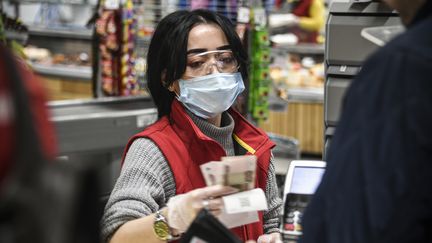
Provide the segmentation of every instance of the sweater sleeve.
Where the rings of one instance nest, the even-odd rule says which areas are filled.
[[[279,195],[275,172],[274,161],[272,154],[271,158],[268,171],[268,176],[266,188],[266,194],[268,205],[268,210],[264,212],[264,233],[268,234],[270,233],[279,232],[280,218],[282,206],[282,201]]]
[[[128,151],[119,177],[112,191],[104,212],[101,223],[101,232],[103,242],[108,242],[115,231],[122,225],[128,221],[136,219],[150,214],[164,206],[169,198],[175,195],[175,184],[172,173],[167,161],[158,147],[151,140],[144,138],[139,138],[133,142]]]

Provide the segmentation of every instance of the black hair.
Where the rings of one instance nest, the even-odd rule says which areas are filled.
[[[168,87],[175,81],[181,78],[186,69],[188,37],[190,30],[198,24],[215,24],[221,28],[227,38],[229,45],[235,56],[239,64],[239,69],[245,82],[248,77],[248,66],[247,68],[248,57],[247,53],[238,35],[235,30],[234,25],[227,17],[212,11],[203,9],[198,9],[193,11],[181,10],[172,13],[163,18],[157,26],[150,43],[147,56],[147,84],[153,100],[157,108],[159,118],[170,113],[171,109],[171,103],[175,97],[175,93],[168,90]]]

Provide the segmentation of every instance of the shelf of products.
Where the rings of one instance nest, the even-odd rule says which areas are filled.
[[[91,61],[91,57],[89,54],[88,48],[82,49],[67,48],[61,49],[64,46],[73,46],[74,43],[70,43],[68,39],[68,43],[61,44],[59,48],[53,52],[45,48],[41,48],[30,45],[24,48],[24,52],[28,58],[31,65],[37,73],[44,75],[73,78],[77,79],[90,80],[92,76]],[[60,42],[57,38],[57,42]]]
[[[273,98],[276,102],[274,109],[270,110],[268,119],[259,123],[259,126],[266,131],[285,136],[296,138],[299,142],[300,151],[303,153],[321,155],[323,147],[323,113],[324,91],[324,66],[323,62],[324,52],[324,46],[320,44],[311,44],[302,43],[294,45],[272,45],[272,62],[270,66],[270,75],[273,82],[274,94]]]
[[[96,5],[97,1],[98,0],[9,0],[9,3],[18,4],[25,4],[44,3],[61,4],[82,5],[87,5],[89,4]]]
[[[10,40],[14,40],[19,42],[20,43],[26,43],[28,39],[28,33],[23,33],[15,31],[11,31],[7,30],[6,29],[5,34],[6,39]]]
[[[90,66],[63,65],[62,64],[50,65],[36,63],[32,63],[29,65],[31,65],[33,69],[36,73],[49,76],[53,76],[67,78],[71,78],[90,81],[92,78],[92,70]]]
[[[64,38],[44,37],[46,39],[57,42],[52,47],[51,51],[46,48],[39,48],[32,46],[28,46],[24,48],[24,52],[29,59],[29,64],[35,72],[43,81],[47,91],[48,100],[62,100],[88,98],[94,97],[92,93],[92,82],[93,71],[91,65],[91,57],[89,48],[90,44],[82,43],[79,45],[72,40]],[[30,38],[29,42],[36,44],[42,41],[36,42]]]
[[[56,27],[34,26],[30,26],[29,29],[29,35],[38,36],[52,37],[59,38],[68,38],[84,40],[91,40],[92,38],[92,30],[90,29],[74,27],[66,27],[68,26],[60,27]]]
[[[323,102],[324,90],[324,64],[318,60],[306,55],[302,57],[301,55],[291,53],[287,51],[282,52],[272,49],[273,62],[270,66],[270,75],[272,79],[276,95],[281,98],[288,101],[292,100],[296,101],[315,102]]]
[[[287,90],[287,99],[285,99],[289,102],[297,102],[316,103],[320,103],[322,104],[324,100],[324,89],[322,88],[291,88]]]
[[[324,55],[324,51],[325,49],[324,44],[306,43],[301,43],[299,44],[294,45],[282,44],[274,44],[272,48],[275,51],[283,52],[288,53],[294,53],[306,55]]]

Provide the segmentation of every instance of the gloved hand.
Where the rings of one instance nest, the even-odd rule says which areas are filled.
[[[269,27],[273,28],[280,27],[290,27],[298,25],[299,21],[299,17],[291,13],[286,13],[284,14],[273,14],[269,15]]]
[[[276,232],[274,233],[261,235],[257,240],[257,243],[282,243],[281,237],[280,233]]]
[[[216,216],[222,212],[223,206],[222,196],[238,192],[238,189],[226,186],[217,185],[213,186],[196,189],[184,194],[177,195],[169,199],[167,206],[168,207],[167,220],[170,227],[178,233],[182,233],[185,232],[200,210],[205,207]]]

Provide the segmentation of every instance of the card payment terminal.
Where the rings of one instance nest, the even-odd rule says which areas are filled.
[[[282,235],[285,242],[296,241],[302,233],[302,216],[305,209],[320,182],[325,169],[326,163],[323,161],[299,160],[295,160],[291,162],[286,175],[284,189],[282,231]]]

